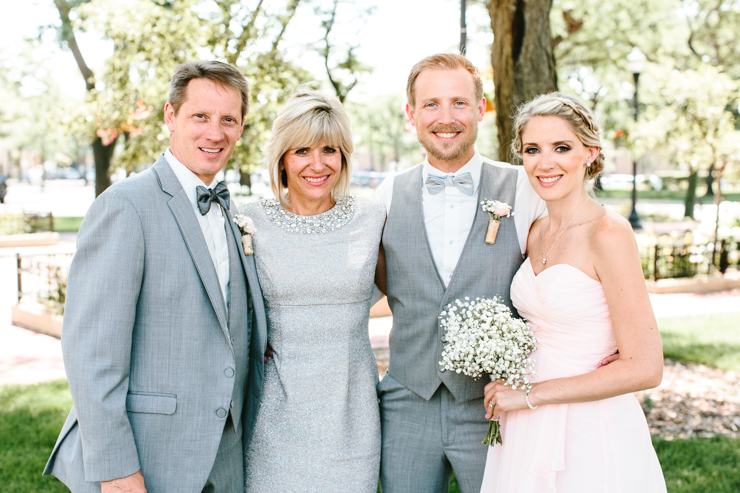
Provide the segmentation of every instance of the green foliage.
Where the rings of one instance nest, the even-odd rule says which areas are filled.
[[[78,159],[82,149],[74,134],[64,124],[67,116],[72,110],[74,103],[60,91],[52,73],[47,68],[48,59],[37,55],[33,41],[29,41],[20,53],[0,50],[0,131],[0,139],[4,140],[4,147],[12,150],[12,160],[17,161],[20,157],[17,152],[22,149],[36,153],[42,161],[53,160],[63,165],[69,164]]]
[[[322,18],[321,25],[324,35],[321,41],[317,43],[317,50],[324,60],[324,64],[327,76],[340,102],[344,103],[350,92],[359,81],[361,74],[369,72],[373,69],[363,63],[356,57],[355,50],[359,49],[359,44],[349,42],[348,39],[356,39],[358,36],[347,36],[344,32],[340,35],[332,34],[338,22],[338,17],[347,17],[343,24],[357,26],[363,26],[367,17],[373,13],[375,6],[363,5],[368,0],[329,0],[328,2],[316,0],[314,13]],[[344,13],[350,8],[352,9],[349,16]]]
[[[659,191],[651,190],[638,190],[638,201],[647,200],[666,200],[679,201],[684,199],[686,193],[685,189],[679,190],[663,190]],[[595,192],[596,197],[601,198],[618,199],[631,200],[631,190],[624,190],[600,190]],[[736,192],[723,193],[723,199],[730,201],[740,201],[740,193]],[[714,203],[714,197],[704,197],[697,200],[700,203]]]
[[[56,478],[41,475],[44,467],[71,406],[73,402],[65,380],[45,384],[20,386],[0,386],[0,475],[0,483],[5,493],[37,493],[64,492],[69,491]]]
[[[722,437],[706,438],[696,438],[685,440],[666,441],[658,437],[653,437],[653,443],[665,477],[668,493],[735,493],[740,491],[740,476],[737,472],[740,468],[740,440]]]
[[[376,170],[385,170],[388,162],[408,159],[415,163],[421,160],[420,147],[414,134],[405,130],[407,119],[404,109],[404,102],[399,96],[390,95],[373,98],[369,103],[352,103],[347,105],[347,109],[353,123],[353,131],[358,145],[366,148],[370,154],[372,168]]]
[[[687,44],[693,58],[692,63],[697,64],[703,63],[716,67],[722,72],[736,79],[740,77],[740,39],[737,34],[740,23],[740,0],[682,0],[681,4],[689,33]]]
[[[662,318],[658,322],[665,357],[678,360],[700,363],[730,371],[740,371],[740,332],[738,328],[738,313],[718,313],[716,314]]]
[[[56,232],[78,232],[82,222],[83,217],[77,217],[55,216],[54,219],[54,228]]]
[[[182,0],[171,2],[94,0],[79,8],[80,28],[103,32],[114,44],[114,53],[106,63],[104,71],[96,76],[96,87],[89,95],[87,103],[78,114],[76,121],[81,130],[110,142],[121,134],[125,137],[123,151],[117,158],[118,164],[133,169],[149,165],[168,144],[169,134],[164,124],[162,114],[169,90],[169,81],[176,66],[183,62],[198,59],[219,59],[238,67],[250,81],[250,111],[245,121],[245,132],[235,151],[233,162],[244,171],[252,169],[259,160],[259,150],[265,142],[277,109],[295,87],[308,77],[306,72],[284,59],[279,49],[279,44],[299,2],[295,0],[278,2],[223,0]]]

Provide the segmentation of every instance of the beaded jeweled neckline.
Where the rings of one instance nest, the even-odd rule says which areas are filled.
[[[263,199],[262,204],[267,217],[277,226],[287,231],[303,234],[319,234],[331,232],[339,229],[351,221],[355,212],[356,198],[352,196],[338,198],[334,207],[326,212],[312,216],[301,216],[286,210],[277,199]]]

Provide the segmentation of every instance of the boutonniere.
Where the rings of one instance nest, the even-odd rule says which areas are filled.
[[[483,200],[481,202],[482,210],[489,213],[491,217],[486,235],[485,242],[492,245],[495,243],[496,237],[500,226],[499,219],[506,217],[511,217],[513,214],[511,205],[495,200]]]
[[[242,234],[241,240],[243,247],[244,254],[248,256],[253,254],[253,248],[251,235],[257,231],[253,221],[250,217],[240,214],[235,214],[233,220],[240,230]]]

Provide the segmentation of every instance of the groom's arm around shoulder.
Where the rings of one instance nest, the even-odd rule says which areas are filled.
[[[113,189],[102,194],[92,205],[85,218],[78,237],[77,250],[69,273],[67,299],[63,330],[62,345],[65,367],[78,421],[86,481],[103,481],[125,477],[135,473],[140,469],[139,457],[126,409],[133,333],[138,299],[144,270],[145,241],[139,212],[127,196]]]

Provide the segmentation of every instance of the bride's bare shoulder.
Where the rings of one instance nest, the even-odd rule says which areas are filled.
[[[605,252],[612,256],[619,253],[625,249],[632,250],[636,248],[636,244],[633,230],[627,219],[610,209],[603,207],[604,213],[595,223],[590,236],[590,241],[592,245],[597,252]]]

